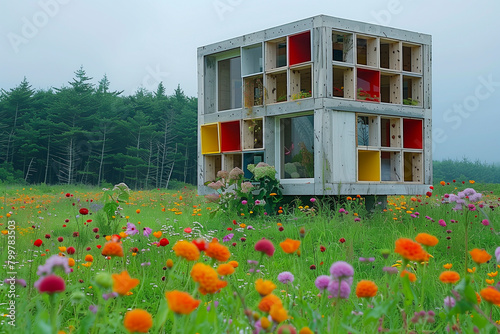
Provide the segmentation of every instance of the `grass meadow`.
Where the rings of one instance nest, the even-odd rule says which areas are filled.
[[[125,333],[134,332],[169,333],[444,333],[498,333],[500,296],[495,284],[499,281],[496,251],[499,241],[500,186],[447,180],[435,185],[428,195],[388,197],[387,206],[380,204],[371,212],[366,211],[362,197],[354,195],[337,200],[314,198],[282,205],[282,214],[249,218],[229,212],[218,212],[216,203],[208,203],[191,188],[175,191],[153,190],[131,192],[127,200],[117,204],[118,195],[95,188],[52,186],[0,186],[0,236],[2,265],[0,271],[0,332],[5,333]],[[483,196],[460,198],[465,202],[462,209],[456,210],[453,195],[472,187]],[[436,237],[439,242],[433,246],[424,244],[421,251],[414,238],[423,233]],[[403,240],[402,249],[396,249],[397,240]]]

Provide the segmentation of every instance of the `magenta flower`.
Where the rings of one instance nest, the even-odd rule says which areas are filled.
[[[488,219],[484,219],[483,221],[482,219],[482,223],[484,226],[488,226],[490,224]]]
[[[270,257],[274,254],[275,250],[275,248],[272,242],[271,241],[264,238],[260,240],[255,244],[255,250],[263,253],[269,256]]]
[[[310,201],[312,203],[313,203],[317,200],[315,198],[311,198]]]
[[[322,276],[318,276],[315,281],[315,285],[320,291],[324,291],[328,286],[331,280],[331,279],[329,276],[325,275],[320,275]]]
[[[352,266],[348,263],[343,261],[338,261],[334,263],[333,263],[331,267],[330,268],[330,272],[333,277],[342,280],[342,279],[350,277],[354,275],[354,270]]]
[[[332,297],[337,298],[347,299],[349,296],[351,291],[351,287],[347,282],[343,281],[331,280],[329,284],[328,285],[327,290],[331,293]]]
[[[127,226],[126,233],[127,235],[132,236],[138,233],[138,231],[136,227],[133,223],[127,222]]]
[[[282,283],[286,284],[291,283],[293,283],[294,279],[294,275],[290,272],[286,271],[281,273],[278,275],[278,280]]]
[[[246,205],[248,203],[247,200],[242,200],[241,203],[242,205]]]
[[[144,227],[143,230],[143,234],[144,236],[149,238],[149,236],[152,232],[152,229],[148,227]]]
[[[232,233],[229,234],[223,237],[223,242],[227,242],[231,240],[233,238],[234,234]]]
[[[49,294],[52,294],[57,292],[61,292],[65,291],[65,283],[64,279],[59,276],[52,274],[42,277],[34,283],[35,288],[37,288],[40,293],[44,293],[45,292]]]
[[[445,227],[447,226],[446,222],[442,219],[441,218],[438,222],[440,226]]]
[[[444,304],[445,308],[450,309],[454,307],[456,303],[455,299],[452,297],[449,296],[444,299]]]

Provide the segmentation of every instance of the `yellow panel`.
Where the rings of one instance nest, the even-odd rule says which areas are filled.
[[[380,181],[380,151],[364,151],[360,150],[358,153],[358,181]]]
[[[202,154],[207,154],[220,153],[219,136],[219,123],[208,124],[202,125],[200,129],[201,133],[201,142]]]

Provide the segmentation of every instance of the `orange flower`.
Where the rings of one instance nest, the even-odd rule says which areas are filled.
[[[153,232],[153,236],[157,238],[160,238],[162,236],[162,232],[160,231],[155,231],[157,232]]]
[[[488,276],[492,278],[492,277],[496,277],[498,275],[498,271],[494,272],[487,273]]]
[[[452,264],[450,263],[446,263],[448,264],[443,265],[444,268],[449,270],[450,269],[452,268]]]
[[[356,296],[359,298],[368,298],[373,297],[377,294],[378,289],[377,285],[372,281],[368,280],[363,280],[359,282],[358,283],[356,287]]]
[[[446,185],[446,182],[444,181],[440,181],[440,183],[442,186]]]
[[[127,294],[128,292],[139,284],[139,279],[135,279],[130,277],[127,271],[124,271],[119,274],[113,274],[112,277],[114,283],[113,284],[113,291],[116,292],[122,296]]]
[[[492,256],[489,253],[484,250],[482,250],[475,248],[469,252],[474,262],[478,263],[476,264],[481,264],[486,262],[490,260]]]
[[[500,304],[500,292],[493,287],[488,287],[486,288],[481,290],[480,293],[481,297],[488,302],[496,305]]]
[[[165,294],[170,310],[178,314],[189,314],[197,308],[200,304],[200,300],[196,300],[189,294],[185,292],[175,290],[168,292]]]
[[[444,283],[449,283],[453,284],[459,281],[460,280],[460,276],[457,272],[453,271],[445,271],[441,273],[439,277],[439,280]]]
[[[266,330],[268,328],[271,326],[271,323],[267,317],[263,317],[259,320],[261,320],[261,325],[262,329]]]
[[[300,329],[299,334],[314,334],[314,332],[308,327],[302,327],[304,328]]]
[[[71,268],[72,267],[75,265],[75,260],[72,258],[68,258],[68,264]]]
[[[281,302],[280,298],[273,294],[269,294],[261,299],[258,306],[259,309],[264,312],[269,312],[272,306],[274,305],[278,305],[282,306],[282,302]]]
[[[260,278],[255,281],[255,287],[257,291],[262,296],[266,296],[272,293],[273,290],[277,287],[272,281],[268,280],[263,280]]]
[[[301,242],[299,240],[295,240],[287,238],[286,240],[280,243],[280,247],[282,248],[285,253],[291,254],[298,250],[299,247]]]
[[[105,256],[115,256],[122,257],[124,256],[123,249],[121,242],[112,241],[108,241],[104,246],[102,250],[102,255]]]
[[[436,245],[439,241],[435,236],[425,233],[419,233],[415,238],[416,241],[422,245],[432,247]]]
[[[404,270],[402,271],[400,276],[403,277],[408,276],[408,277],[410,281],[411,282],[415,282],[417,280],[416,275],[406,270]]]
[[[191,271],[191,276],[194,282],[200,283],[199,292],[204,295],[208,293],[214,293],[227,285],[227,281],[221,281],[218,277],[217,272],[211,267],[202,263],[196,263],[193,267]]]
[[[240,264],[236,261],[229,261],[228,264],[229,264],[235,268],[237,268],[239,265]]]
[[[173,263],[174,264],[172,259],[167,259],[166,264],[167,268],[169,268],[169,269],[173,267]]]
[[[282,305],[277,304],[273,304],[270,309],[269,314],[276,323],[280,323],[287,320],[289,317],[287,312],[283,307]]]
[[[231,274],[235,271],[233,266],[231,264],[227,263],[228,264],[220,264],[217,269],[217,273],[222,276],[226,276]]]
[[[84,261],[89,262],[93,262],[93,256],[89,254],[87,254],[84,259]]]
[[[411,261],[425,261],[429,259],[429,254],[423,250],[420,244],[415,242],[410,239],[405,238],[401,238],[395,241],[395,252],[399,254],[404,258]]]
[[[189,261],[197,261],[200,255],[200,252],[197,247],[193,244],[185,240],[181,240],[183,241],[177,241],[176,243],[172,248],[175,252],[176,256],[179,256],[184,258]]]
[[[66,252],[67,248],[63,246],[59,247],[58,248],[60,252]]]
[[[139,209],[137,209],[136,212],[138,214],[142,211]]]
[[[213,239],[209,244],[207,249],[205,250],[205,254],[210,257],[219,261],[224,262],[228,260],[231,254],[227,247],[219,243],[217,239]]]
[[[480,294],[476,292],[475,291],[477,302],[477,304],[480,304],[482,300]]]
[[[150,313],[144,310],[140,309],[135,309],[125,313],[123,325],[128,331],[132,333],[136,332],[141,333],[147,333],[152,326],[153,322],[152,317]]]

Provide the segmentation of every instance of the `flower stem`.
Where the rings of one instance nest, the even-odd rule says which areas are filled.
[[[58,332],[57,331],[57,311],[56,298],[56,294],[54,293],[50,294],[49,293],[50,309],[50,319],[51,327],[54,333]]]

